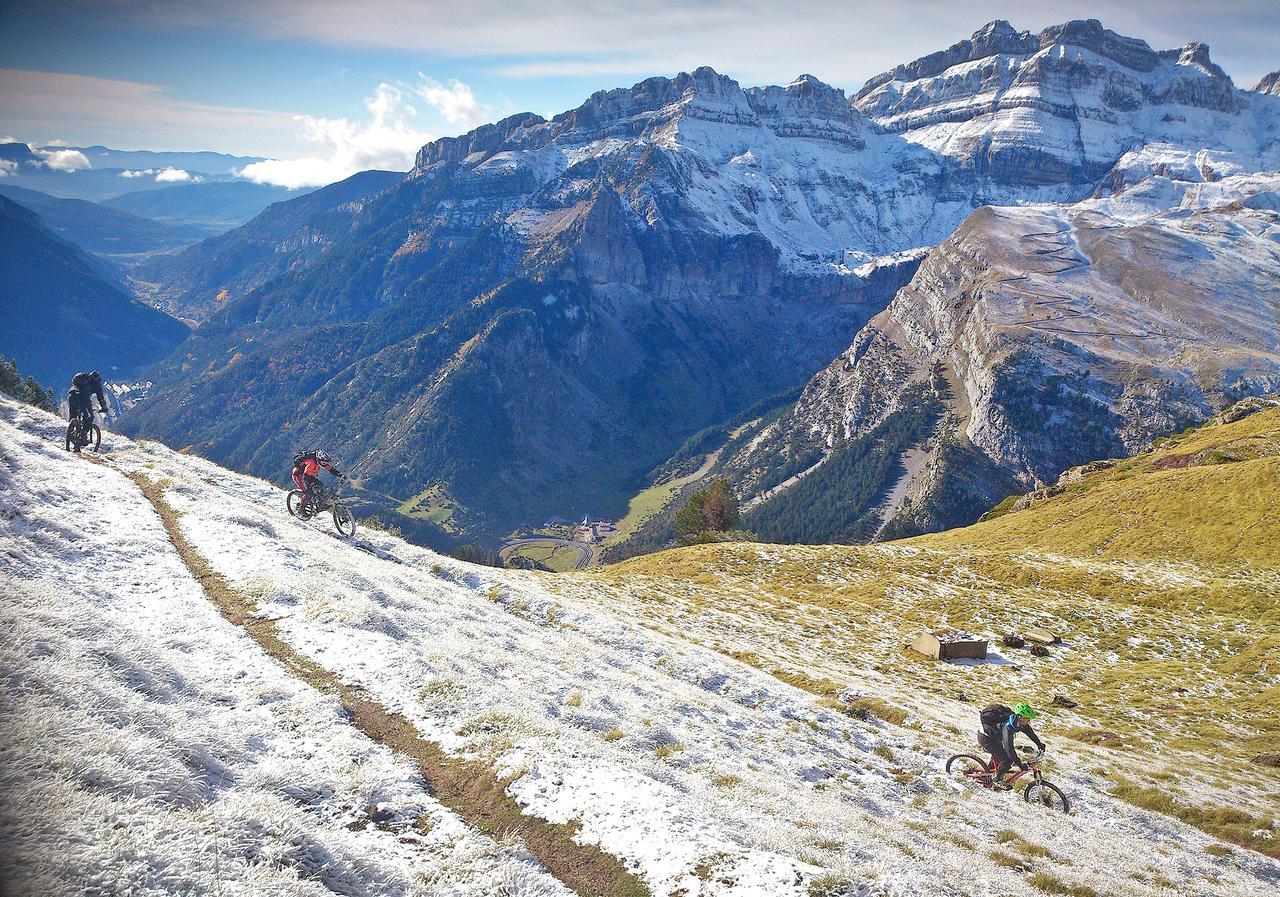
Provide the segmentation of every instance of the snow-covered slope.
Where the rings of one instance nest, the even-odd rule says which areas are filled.
[[[550,593],[537,575],[470,567],[375,532],[349,542],[286,516],[280,490],[191,456],[110,437],[101,464],[60,451],[58,420],[0,398],[0,560],[6,625],[23,627],[4,647],[5,790],[0,805],[0,833],[15,850],[6,874],[36,876],[48,893],[80,893],[87,878],[128,883],[134,893],[478,893],[561,893],[514,845],[495,845],[433,803],[403,762],[364,739],[327,699],[318,698],[208,606],[128,472],[157,484],[190,545],[276,628],[287,647],[405,716],[426,739],[503,771],[511,794],[530,814],[579,826],[576,837],[622,859],[655,894],[1033,894],[1027,872],[1046,863],[1062,879],[1109,894],[1118,880],[1134,895],[1168,893],[1160,882],[1175,881],[1180,893],[1214,895],[1280,893],[1280,865],[1248,852],[1226,862],[1204,852],[1213,840],[1191,828],[1109,798],[1090,787],[1090,773],[1065,749],[1053,775],[1077,801],[1073,816],[1052,816],[1011,796],[971,793],[946,782],[940,764],[971,724],[969,708],[938,705],[898,726],[854,719],[744,663],[610,614],[600,596],[568,598]],[[1051,851],[1052,858],[1005,864],[990,856],[998,830],[1008,828]],[[384,812],[387,830],[369,826],[360,808],[372,805]],[[412,835],[413,821],[425,814],[436,824],[425,837]]]
[[[522,851],[471,830],[429,795],[411,764],[357,731],[336,701],[310,689],[218,614],[171,545],[159,518],[132,481],[113,468],[59,452],[60,420],[0,397],[0,642],[0,886],[11,895],[165,894],[386,895],[525,893],[556,896],[570,893]],[[135,444],[107,434],[103,448],[137,453]]]

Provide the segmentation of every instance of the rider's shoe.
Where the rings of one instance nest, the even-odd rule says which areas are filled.
[[[1001,791],[1011,791],[1012,787],[1009,783],[1001,780],[996,780],[992,786],[994,790]]]

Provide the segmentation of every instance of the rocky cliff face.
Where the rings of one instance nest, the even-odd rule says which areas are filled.
[[[1254,88],[1254,91],[1260,93],[1272,96],[1280,96],[1280,70],[1265,75]]]
[[[795,482],[819,475],[845,447],[937,396],[944,406],[911,441],[900,445],[890,472],[861,499],[874,536],[887,537],[970,522],[1007,492],[1053,482],[1064,469],[1087,461],[1132,453],[1155,437],[1204,419],[1242,396],[1280,392],[1280,217],[1272,209],[1276,194],[1264,191],[1242,201],[1120,218],[1113,199],[1067,207],[985,208],[971,216],[951,238],[929,253],[909,286],[859,334],[849,349],[812,380],[791,412],[764,431],[725,465],[762,520],[794,503]],[[809,459],[797,481],[780,480],[798,458]]]
[[[690,74],[594,95],[584,106],[548,121],[525,114],[426,146],[405,182],[278,228],[265,218],[225,239],[232,252],[207,245],[189,255],[203,264],[255,252],[254,263],[232,270],[228,299],[157,375],[158,386],[131,425],[262,474],[278,475],[293,448],[313,441],[336,445],[378,502],[394,506],[434,489],[458,506],[451,527],[490,538],[558,512],[621,513],[636,481],[691,433],[807,377],[828,362],[911,275],[920,256],[905,250],[942,239],[973,204],[938,201],[938,165],[931,154],[867,124],[839,91],[805,77],[785,87],[748,91],[706,68]],[[213,287],[207,267],[179,268],[188,282]],[[279,240],[256,242],[252,235],[279,231]]]

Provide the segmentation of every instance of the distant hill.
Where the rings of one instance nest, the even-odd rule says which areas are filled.
[[[97,145],[86,147],[43,147],[48,150],[69,149],[79,150],[86,156],[95,169],[130,169],[134,170],[174,168],[211,175],[229,175],[249,164],[265,160],[261,157],[239,156],[207,151],[188,152],[138,151],[119,150]]]
[[[271,205],[246,224],[227,232],[207,239],[176,254],[152,257],[138,271],[139,277],[155,282],[155,303],[184,319],[200,321],[214,308],[239,297],[301,262],[320,256],[350,229],[352,220],[362,207],[364,200],[404,180],[404,173],[367,170],[335,184]]]
[[[128,193],[103,201],[105,205],[159,221],[199,228],[209,235],[220,233],[247,222],[271,204],[298,196],[307,192],[245,181],[184,184],[157,189]]]
[[[201,229],[181,224],[160,222],[119,209],[84,200],[55,197],[39,191],[13,186],[0,182],[0,194],[37,213],[50,230],[87,251],[106,256],[120,256],[176,249],[198,241],[205,234]]]
[[[97,367],[109,378],[119,378],[167,355],[188,334],[187,326],[163,313],[130,297],[102,278],[84,252],[48,229],[35,212],[0,196],[0,354],[15,361],[21,371],[56,389],[78,370]]]

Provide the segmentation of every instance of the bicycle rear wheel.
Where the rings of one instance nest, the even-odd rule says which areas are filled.
[[[1070,813],[1070,804],[1064,792],[1056,786],[1044,781],[1030,783],[1024,792],[1024,799],[1029,803],[1035,803],[1065,813]]]
[[[945,771],[948,776],[958,781],[970,781],[984,784],[989,777],[987,763],[975,755],[967,754],[957,754],[948,759],[945,766]]]
[[[339,504],[333,504],[332,513],[335,526],[339,533],[347,537],[354,536],[356,528],[354,517],[346,507]]]

